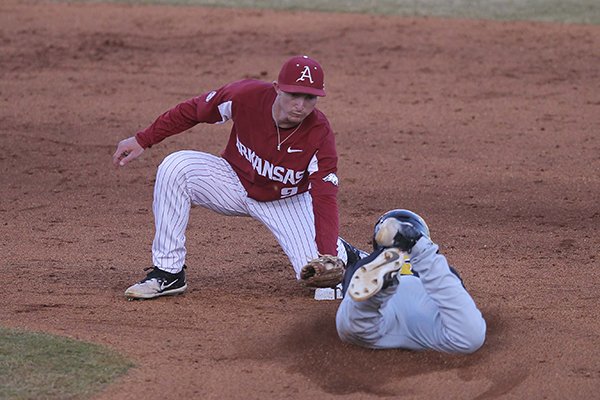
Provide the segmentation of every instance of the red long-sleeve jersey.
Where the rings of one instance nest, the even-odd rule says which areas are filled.
[[[184,131],[199,123],[223,123],[232,119],[233,124],[228,142],[221,156],[230,163],[250,197],[259,201],[272,201],[310,191],[315,219],[316,243],[320,254],[337,254],[337,240],[339,232],[339,224],[337,202],[338,180],[337,175],[337,157],[334,134],[325,115],[316,108],[306,118],[295,132],[296,127],[289,129],[280,129],[280,137],[283,142],[280,150],[277,149],[278,141],[277,131],[272,115],[272,107],[276,94],[272,84],[255,80],[245,80],[235,82],[183,102],[158,117],[152,125],[136,134],[136,139],[142,147],[146,148],[163,140],[167,137]]]

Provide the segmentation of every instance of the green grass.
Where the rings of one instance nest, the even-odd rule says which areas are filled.
[[[6,400],[79,399],[89,398],[127,371],[133,364],[117,354],[97,345],[45,334],[0,328],[0,399]]]
[[[334,12],[349,12],[412,16],[432,16],[458,18],[512,20],[527,20],[571,23],[600,24],[600,1],[596,0],[417,0],[284,0],[277,1],[273,0],[104,0],[108,2],[117,2],[133,4],[169,4],[251,8],[260,8],[284,10],[310,10]],[[87,2],[97,0],[82,0]]]

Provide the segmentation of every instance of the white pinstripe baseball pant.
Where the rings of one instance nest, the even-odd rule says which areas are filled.
[[[308,192],[287,198],[268,202],[260,202],[249,198],[239,179],[227,161],[222,158],[202,152],[186,150],[172,153],[163,160],[158,169],[154,191],[155,236],[152,247],[153,264],[166,272],[177,273],[183,268],[186,253],[185,242],[185,233],[192,204],[204,207],[224,215],[235,216],[249,216],[261,222],[271,231],[290,260],[298,278],[302,267],[311,259],[317,257],[318,253],[315,241],[314,217],[311,198]],[[346,263],[347,255],[344,246],[338,238],[338,256]]]

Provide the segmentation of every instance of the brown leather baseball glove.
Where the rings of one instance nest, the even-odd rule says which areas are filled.
[[[323,255],[310,261],[302,268],[300,276],[302,281],[307,287],[324,288],[332,288],[341,282],[345,268],[343,261],[339,257],[328,255]]]

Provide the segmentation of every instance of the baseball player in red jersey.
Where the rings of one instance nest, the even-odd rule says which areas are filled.
[[[277,80],[271,83],[255,80],[244,80],[231,83],[183,102],[161,115],[146,129],[119,143],[113,157],[113,164],[122,167],[142,154],[144,150],[168,137],[182,132],[199,123],[220,124],[231,120],[233,124],[228,142],[220,157],[197,151],[178,151],[166,157],[158,169],[154,191],[153,209],[156,229],[152,247],[153,267],[144,279],[128,288],[124,294],[129,298],[145,299],[184,292],[187,287],[185,276],[185,232],[192,203],[225,215],[253,217],[261,222],[271,231],[290,260],[298,279],[303,265],[320,254],[338,255],[345,262],[349,251],[356,253],[354,248],[338,237],[337,178],[337,157],[334,134],[325,115],[315,107],[319,96],[325,96],[323,70],[318,62],[306,56],[295,56],[284,63]]]

